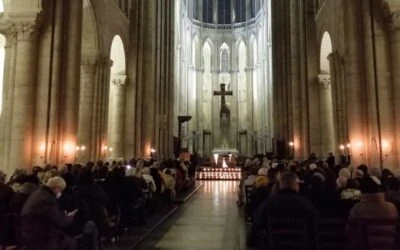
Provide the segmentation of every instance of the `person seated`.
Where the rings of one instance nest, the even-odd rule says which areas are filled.
[[[398,213],[397,209],[394,204],[385,200],[385,196],[383,192],[380,184],[373,178],[368,176],[360,180],[360,189],[362,193],[361,200],[360,202],[354,205],[350,212],[349,220],[356,223],[350,223],[347,231],[349,239],[352,239],[351,244],[353,249],[358,249],[358,247],[362,245],[358,236],[356,235],[362,235],[362,232],[366,232],[365,228],[359,226],[355,224],[363,220],[374,219],[383,219],[398,220]],[[378,227],[386,232],[395,230],[395,228],[389,225]],[[385,238],[386,241],[390,239]]]
[[[155,161],[150,169],[151,175],[152,176],[156,186],[156,192],[158,195],[162,194],[164,188],[163,184],[163,180],[161,174],[160,167],[160,163]]]
[[[127,218],[129,221],[134,220],[139,223],[144,223],[145,212],[144,208],[145,202],[145,190],[147,190],[147,185],[145,181],[142,176],[142,170],[140,166],[135,168],[131,168],[127,169],[124,179],[125,200],[125,204],[123,208],[121,208],[122,212]]]
[[[59,208],[67,213],[70,213],[76,210],[77,212],[75,216],[72,224],[65,228],[65,232],[69,235],[76,238],[80,239],[81,245],[85,246],[89,250],[93,250],[97,249],[97,228],[95,223],[90,220],[91,216],[89,205],[85,199],[77,190],[73,185],[74,181],[74,177],[71,172],[67,172],[62,175],[62,177],[65,181],[67,185],[58,201]]]
[[[387,189],[386,196],[386,201],[391,202],[395,205],[399,213],[400,211],[400,181],[398,178],[391,176],[393,177],[388,177],[386,181],[386,191]]]
[[[77,183],[76,191],[87,203],[90,211],[91,211],[90,215],[89,220],[95,222],[95,223],[101,235],[110,236],[110,234],[115,227],[116,223],[114,219],[109,214],[107,207],[108,202],[109,198],[105,192],[97,185],[95,184],[91,169],[83,167],[79,172]]]
[[[15,214],[20,214],[25,203],[29,197],[39,186],[39,179],[34,175],[29,175],[24,178],[23,183],[19,192],[16,193],[11,201],[10,208],[11,212]]]
[[[46,250],[55,249],[76,250],[76,243],[74,239],[66,234],[63,230],[68,226],[72,224],[76,211],[67,215],[58,208],[57,200],[66,186],[65,181],[60,177],[54,177],[49,179],[47,183],[36,190],[27,200],[23,207],[21,215],[21,232],[22,240],[28,249],[41,249]]]
[[[143,167],[143,178],[146,182],[148,186],[151,193],[155,193],[157,188],[153,177],[151,174],[151,171],[149,167],[145,167],[144,169]]]
[[[360,202],[354,205],[350,212],[349,219],[363,219],[386,218],[397,218],[398,214],[397,210],[394,204],[385,200],[385,196],[379,183],[376,182],[372,177],[366,177],[360,180],[360,189],[362,193],[361,200]]]
[[[313,206],[311,202],[299,195],[300,183],[301,182],[296,174],[291,172],[284,172],[280,180],[280,189],[277,194],[268,198],[259,208],[255,213],[255,218],[253,224],[253,234],[258,235],[263,231],[268,229],[268,219],[274,218],[304,220],[308,226],[308,233],[311,238],[312,236],[312,230],[315,220],[319,215],[318,210]]]
[[[170,170],[168,168],[165,172],[164,176],[163,174],[164,188],[164,194],[168,200],[167,201],[168,203],[172,202],[175,198],[176,192],[175,190],[176,182],[175,178],[173,177]]]
[[[13,189],[9,186],[5,184],[6,176],[6,174],[2,171],[0,169],[0,215],[6,214],[8,211],[9,213],[10,203],[14,195],[14,193]]]

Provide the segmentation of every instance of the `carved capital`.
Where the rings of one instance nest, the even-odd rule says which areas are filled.
[[[397,11],[393,13],[392,13],[390,26],[392,30],[400,30],[400,10]]]
[[[246,73],[254,71],[256,69],[253,67],[246,67],[245,70]]]
[[[196,68],[195,71],[199,73],[204,73],[204,68]]]
[[[20,21],[18,22],[11,22],[8,26],[8,32],[18,41],[33,41],[37,39],[39,33],[38,30],[37,23],[34,21]]]
[[[329,74],[321,74],[319,75],[318,76],[318,82],[321,88],[325,89],[329,89],[331,85],[331,75]]]
[[[123,88],[125,86],[127,77],[126,75],[115,75],[112,77],[112,81],[113,85],[117,87],[118,88]]]

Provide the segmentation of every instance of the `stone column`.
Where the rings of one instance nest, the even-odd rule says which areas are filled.
[[[75,145],[77,141],[78,123],[79,116],[77,111],[79,108],[79,91],[80,77],[81,55],[82,29],[83,0],[76,0],[72,1],[68,1],[68,9],[69,7],[67,28],[68,39],[65,54],[65,67],[64,94],[63,126],[63,138],[61,148],[63,152],[62,153],[66,161],[72,161],[72,157],[71,152],[66,152],[66,145]]]
[[[35,21],[29,22],[19,22],[13,24],[15,33],[17,38],[17,46],[15,73],[14,92],[12,97],[13,101],[13,105],[11,113],[11,136],[9,156],[9,160],[8,165],[10,169],[22,168],[29,168],[31,163],[32,145],[33,121],[35,97],[37,48],[37,29]]]
[[[114,109],[110,112],[111,118],[110,116],[111,122],[110,135],[110,139],[109,146],[113,148],[111,155],[112,158],[120,158],[124,157],[124,136],[125,100],[125,93],[126,79],[126,75],[114,75],[111,80],[113,91],[114,96],[113,97],[113,105]]]
[[[10,115],[11,102],[12,98],[10,98],[12,91],[12,87],[13,85],[10,80],[12,75],[15,64],[13,64],[13,59],[15,44],[15,38],[11,33],[6,36],[5,52],[4,69],[3,83],[2,104],[0,120],[0,156],[2,160],[0,161],[3,166],[7,166],[7,161],[8,155],[6,151],[9,145],[9,134],[8,130],[10,122],[11,122]]]
[[[395,126],[396,142],[391,146],[400,149],[400,70],[399,72],[400,64],[400,10],[392,14],[391,46],[392,68],[392,75],[394,90],[394,106],[395,120],[396,128]],[[400,150],[397,150],[397,161],[400,162]]]
[[[198,117],[197,121],[196,142],[197,140],[196,149],[197,153],[201,156],[203,155],[203,137],[204,123],[203,118],[204,120],[203,113],[203,81],[204,69],[202,68],[196,68],[197,75],[196,86],[196,96],[197,116]]]
[[[245,69],[247,82],[247,113],[248,117],[247,130],[247,151],[246,155],[250,157],[254,155],[254,130],[253,119],[254,121],[253,112],[253,99],[254,101],[253,94],[253,75],[254,69],[253,67],[249,67]]]
[[[79,112],[78,135],[78,145],[83,145],[86,147],[86,151],[84,155],[79,156],[78,161],[84,163],[90,160],[94,160],[94,153],[95,149],[91,142],[92,142],[92,137],[95,136],[95,131],[93,126],[92,128],[94,115],[93,111],[94,103],[94,93],[96,74],[96,58],[86,58],[82,60],[81,68],[82,70],[81,86],[80,87]]]
[[[346,60],[346,87],[345,91],[348,93],[358,93],[356,94],[349,94],[347,97],[347,112],[349,119],[348,121],[349,139],[353,145],[361,143],[365,146],[365,119],[364,110],[362,106],[366,95],[365,90],[360,86],[364,81],[363,76],[362,53],[360,44],[363,44],[363,33],[362,29],[363,25],[360,20],[362,20],[359,2],[361,1],[343,1],[343,3],[345,26]],[[362,163],[364,159],[360,159],[363,157],[353,157],[352,164],[355,165]],[[357,149],[353,147],[353,155],[358,155],[362,153],[365,153],[363,148]]]
[[[321,128],[321,136],[322,156],[326,156],[330,152],[334,152],[335,148],[333,116],[332,104],[331,85],[331,78],[330,74],[322,74],[318,76],[320,91],[320,110],[321,122],[320,120]]]

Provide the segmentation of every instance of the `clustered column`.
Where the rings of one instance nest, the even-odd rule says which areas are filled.
[[[79,111],[78,139],[78,145],[84,146],[87,148],[87,152],[78,156],[79,162],[85,162],[91,159],[94,159],[94,154],[95,148],[92,144],[92,137],[95,136],[93,132],[94,132],[92,127],[94,115],[93,109],[94,103],[94,92],[96,76],[96,58],[82,59],[82,65],[81,65],[83,76],[81,80],[80,92]]]
[[[13,105],[11,111],[12,116],[11,127],[11,136],[9,156],[8,166],[12,168],[29,167],[31,162],[32,142],[34,105],[35,95],[36,69],[36,58],[37,51],[36,47],[38,35],[35,21],[28,22],[27,21],[13,23],[13,30],[17,39],[17,48],[15,72],[15,80],[13,90]]]
[[[111,121],[110,136],[110,147],[114,148],[111,154],[111,158],[117,158],[124,157],[124,128],[125,106],[125,95],[126,75],[114,75],[111,80],[113,91],[112,90],[113,96],[112,100],[114,105],[112,105],[113,109],[109,111]]]
[[[324,153],[333,152],[335,148],[334,137],[333,114],[332,106],[331,83],[331,78],[330,74],[319,74],[320,98],[320,104],[321,126],[321,132],[323,133],[321,136],[322,152]]]
[[[392,70],[393,78],[394,94],[393,92],[394,98],[394,103],[395,119],[395,124],[397,124],[396,135],[397,145],[396,143],[395,148],[400,148],[400,131],[399,127],[400,121],[400,70],[399,72],[400,64],[400,10],[392,14],[392,21],[391,40]],[[400,150],[398,150],[397,158],[400,163],[400,153],[399,155]]]

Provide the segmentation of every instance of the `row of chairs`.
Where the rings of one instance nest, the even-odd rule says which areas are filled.
[[[268,220],[268,228],[261,237],[261,245],[263,250],[353,250],[400,250],[400,221],[388,219],[374,219],[351,221],[336,219],[322,219],[312,225],[307,224],[304,220],[286,219],[271,219]]]

